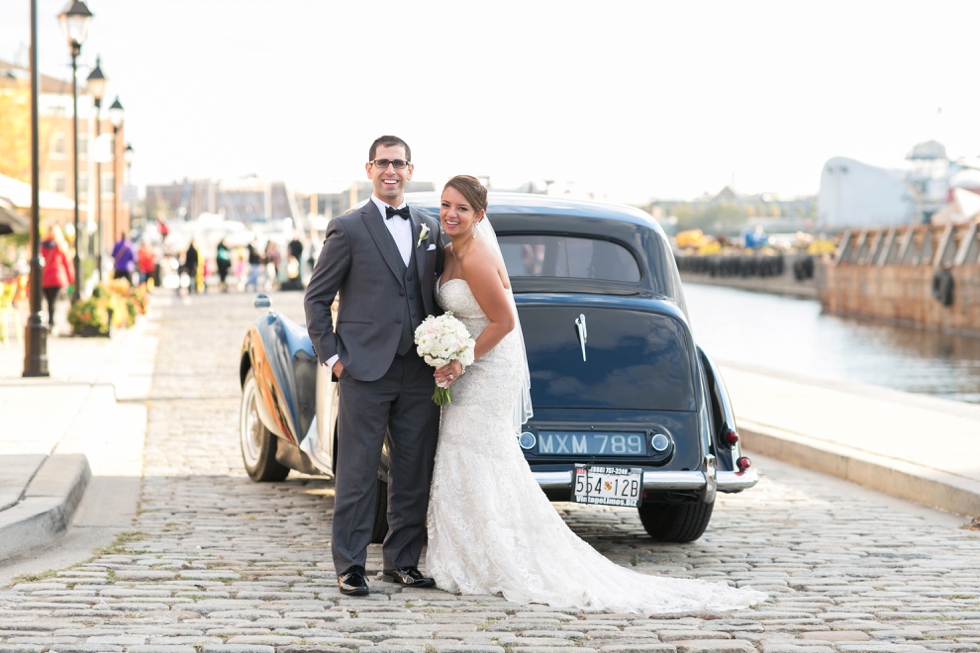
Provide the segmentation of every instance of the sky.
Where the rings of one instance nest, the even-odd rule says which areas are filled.
[[[817,193],[822,163],[834,156],[848,156],[874,165],[898,166],[914,143],[934,137],[944,143],[951,157],[980,155],[980,90],[974,71],[980,2],[877,2],[860,0],[704,2],[533,0],[379,2],[330,0],[86,0],[94,16],[80,59],[84,76],[100,53],[111,97],[118,95],[126,110],[126,137],[135,150],[131,181],[139,186],[188,178],[232,179],[250,174],[284,180],[302,192],[328,192],[362,178],[369,145],[379,134],[397,134],[412,146],[416,180],[442,181],[457,173],[487,176],[496,187],[547,179],[618,201],[639,202],[651,198],[691,198],[732,184],[743,193],[771,192],[785,197]],[[70,56],[57,19],[65,0],[39,0],[39,63],[44,73],[70,79]],[[0,0],[0,58],[11,61],[30,40],[29,0]]]

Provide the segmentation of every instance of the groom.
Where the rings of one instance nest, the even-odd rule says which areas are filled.
[[[320,363],[328,366],[339,381],[338,447],[333,522],[332,554],[341,593],[364,596],[368,591],[364,566],[375,513],[378,471],[384,438],[389,435],[388,519],[389,531],[383,543],[383,580],[411,587],[432,587],[435,581],[420,574],[417,566],[426,535],[426,513],[438,431],[439,411],[431,398],[434,391],[433,370],[416,353],[413,333],[426,316],[437,312],[432,287],[444,261],[439,222],[407,207],[403,192],[414,171],[409,145],[395,136],[381,136],[371,145],[366,170],[375,191],[365,205],[331,221],[304,299],[308,331]],[[332,320],[331,305],[338,290],[340,295],[336,324]]]

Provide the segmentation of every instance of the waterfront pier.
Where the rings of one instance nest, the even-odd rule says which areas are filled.
[[[959,224],[903,226],[885,229],[870,229],[848,232],[843,235],[834,260],[818,267],[817,284],[820,301],[827,312],[923,328],[980,336],[980,241],[977,222]]]

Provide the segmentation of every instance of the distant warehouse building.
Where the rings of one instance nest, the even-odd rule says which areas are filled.
[[[913,207],[907,188],[906,171],[874,167],[846,157],[833,157],[824,165],[818,195],[818,226],[822,228],[841,228],[867,226],[891,226],[908,224],[912,221]]]
[[[913,147],[900,168],[890,169],[872,166],[850,158],[838,157],[830,158],[823,166],[818,197],[818,214],[817,227],[825,229],[839,229],[872,226],[891,226],[931,222],[934,215],[950,203],[951,181],[964,168],[963,164],[949,161],[944,146],[936,141],[926,141]]]

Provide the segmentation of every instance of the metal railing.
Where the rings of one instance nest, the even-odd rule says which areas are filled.
[[[867,266],[902,265],[953,266],[980,262],[980,235],[977,222],[963,224],[902,226],[882,229],[868,229],[845,232],[835,254],[834,265],[863,265]]]

